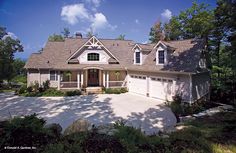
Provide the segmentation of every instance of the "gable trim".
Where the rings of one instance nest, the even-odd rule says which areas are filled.
[[[131,49],[134,50],[137,46],[140,50],[141,52],[142,49],[139,44],[135,44],[135,46]]]
[[[161,44],[166,48],[168,47],[161,41],[157,41],[159,42],[154,46],[154,50],[155,49]]]
[[[106,51],[114,58],[120,63],[120,61],[108,50],[110,49],[107,49],[103,43],[97,38],[94,36],[93,36],[89,39],[77,50],[67,59],[67,62],[69,62],[69,60],[75,56],[75,55],[81,51],[81,49],[85,48],[83,47],[88,47],[87,43],[88,43],[93,39],[95,39],[98,43],[102,44],[101,45],[104,49]]]

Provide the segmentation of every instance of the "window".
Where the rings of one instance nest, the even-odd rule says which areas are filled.
[[[165,59],[164,54],[164,50],[160,50],[159,52],[158,50],[158,63],[160,64],[164,64],[164,57]]]
[[[87,60],[90,61],[99,61],[99,54],[97,53],[88,53],[88,55]]]
[[[140,62],[140,52],[135,52],[135,61],[138,65]]]
[[[57,75],[56,71],[50,71],[50,80],[53,81],[57,81],[58,79],[57,80]]]

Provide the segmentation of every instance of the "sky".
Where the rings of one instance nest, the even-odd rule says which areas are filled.
[[[85,38],[87,32],[91,30],[100,38],[117,38],[120,34],[124,34],[126,39],[141,43],[147,43],[150,29],[155,22],[159,20],[162,22],[168,22],[171,17],[192,6],[192,0],[0,0],[0,26],[6,27],[9,35],[20,40],[24,48],[24,52],[14,54],[16,58],[27,59],[30,55],[32,53],[36,52],[45,46],[49,35],[55,34],[61,34],[61,31],[66,27],[70,29],[71,35],[73,35],[77,32],[81,32]],[[204,3],[209,4],[210,9],[216,7],[216,0],[196,0],[197,3]]]

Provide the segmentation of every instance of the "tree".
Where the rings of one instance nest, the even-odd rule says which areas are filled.
[[[70,34],[70,32],[69,28],[64,28],[62,32],[61,33],[63,34],[64,38],[68,38]]]
[[[120,40],[125,40],[125,35],[123,34],[121,34],[115,39]]]
[[[12,38],[12,37],[8,35],[8,32],[7,32],[5,27],[0,27],[0,81],[6,80],[5,79],[9,81],[12,78],[13,74],[13,67],[14,57],[14,53],[23,51],[23,47],[19,39]]]
[[[163,40],[164,39],[164,35],[162,26],[160,25],[162,25],[161,22],[157,21],[153,26],[153,28],[152,26],[149,34],[149,39],[152,43],[156,43],[160,40]]]
[[[236,51],[235,53],[236,47],[236,22],[235,24],[236,16],[236,1],[234,0],[218,0],[216,9],[214,11],[214,28],[212,31],[210,39],[210,45],[212,61],[214,66],[213,73],[213,78],[214,78],[216,72],[217,74],[217,82],[220,86],[222,83],[223,85],[222,80],[224,80],[224,82],[232,82],[233,85],[235,80],[236,66]],[[234,79],[229,79],[232,78]]]
[[[62,35],[58,34],[52,34],[54,35],[50,35],[48,39],[48,41],[54,42],[57,41],[64,41],[64,37]]]
[[[13,65],[13,73],[15,76],[18,75],[26,75],[26,72],[24,68],[25,62],[25,61],[18,58],[16,59],[15,59],[12,65]]]
[[[177,16],[172,17],[169,22],[164,26],[164,30],[167,36],[170,40],[184,39],[195,38],[208,38],[209,33],[212,28],[213,15],[213,11],[212,11],[208,9],[208,5],[204,4],[205,3],[198,4],[195,2],[193,2],[193,5],[185,11],[181,11],[179,15]]]
[[[166,38],[164,39],[169,40],[176,40],[180,39],[183,32],[182,32],[181,28],[181,24],[176,16],[175,16],[171,18],[169,23],[166,23],[164,26],[164,30]]]

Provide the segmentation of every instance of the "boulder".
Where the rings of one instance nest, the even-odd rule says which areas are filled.
[[[115,134],[114,133],[118,131],[119,130],[115,129],[113,124],[107,124],[103,125],[100,125],[96,127],[97,129],[97,133],[102,134],[106,134],[111,136]]]
[[[90,124],[87,120],[83,119],[79,119],[75,121],[69,126],[65,129],[64,134],[67,135],[78,132],[83,132],[88,131],[92,129],[92,127],[91,122]]]

